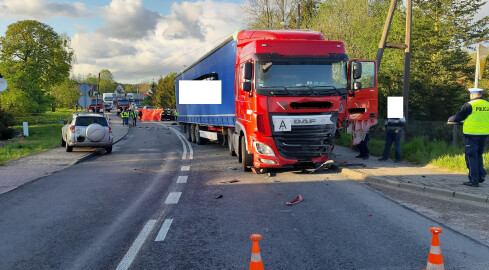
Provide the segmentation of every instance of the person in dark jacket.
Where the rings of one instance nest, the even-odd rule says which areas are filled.
[[[449,122],[459,123],[463,121],[463,130],[465,141],[465,159],[467,167],[469,171],[468,177],[469,181],[462,184],[473,187],[478,187],[480,183],[484,182],[486,174],[486,170],[484,169],[482,156],[485,146],[486,139],[489,134],[489,102],[482,99],[482,89],[476,88],[469,89],[470,95],[470,102],[464,104],[459,112],[448,119]]]
[[[402,118],[388,118],[384,125],[383,129],[386,133],[386,139],[383,154],[379,161],[386,161],[389,157],[391,146],[394,141],[395,157],[394,162],[401,162],[401,147],[400,142],[401,140],[403,127],[404,127],[406,122],[404,117]]]
[[[363,140],[359,143],[358,147],[359,151],[359,155],[356,156],[356,158],[369,159],[369,147],[368,145],[370,137],[369,132],[368,130]]]

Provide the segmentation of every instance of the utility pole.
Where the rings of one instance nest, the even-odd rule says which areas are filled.
[[[376,58],[377,64],[377,72],[380,68],[380,66],[383,55],[384,50],[386,46],[386,43],[387,37],[389,33],[392,20],[396,5],[397,5],[397,0],[392,0],[386,20],[384,27],[382,36],[380,41]]]
[[[297,29],[300,29],[300,22],[301,18],[300,9],[300,1],[298,4],[298,10],[297,25]]]
[[[405,45],[408,45],[405,49],[404,77],[403,86],[403,102],[404,116],[407,123],[408,119],[408,108],[409,90],[410,70],[411,48],[411,36],[412,30],[411,32],[412,22],[412,0],[407,0],[406,21],[406,26]],[[405,130],[407,131],[407,127]]]
[[[95,109],[96,111],[98,106],[98,101],[100,89],[99,85],[100,83],[100,71],[98,74],[97,92],[97,95],[95,96],[96,100],[96,104]],[[103,111],[104,113],[104,110]]]

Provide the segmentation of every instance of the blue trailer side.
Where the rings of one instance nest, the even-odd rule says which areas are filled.
[[[175,81],[175,86],[178,116],[178,122],[185,123],[190,123],[202,125],[208,125],[230,127],[234,127],[236,119],[235,112],[235,79],[236,41],[231,38],[229,38],[220,45],[193,64],[176,76]],[[205,79],[209,80],[216,79],[221,81],[222,85],[222,104],[179,104],[179,80],[197,80],[199,79],[203,80]]]

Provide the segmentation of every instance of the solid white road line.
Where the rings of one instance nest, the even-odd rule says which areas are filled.
[[[193,158],[193,149],[191,145],[188,141],[184,135],[177,130],[171,127],[169,127],[177,136],[182,138],[184,140],[181,142],[185,142],[186,145],[189,150],[189,157],[188,159],[192,160]]]
[[[129,268],[137,255],[143,244],[152,230],[156,223],[156,220],[149,220],[143,228],[138,236],[135,240],[130,248],[116,269],[117,270],[125,270]]]
[[[166,219],[163,224],[158,234],[155,239],[155,241],[164,241],[168,232],[173,221],[173,219]]]
[[[185,138],[182,139],[182,137],[174,128],[161,124],[160,125],[168,128],[174,132],[177,136],[177,138],[181,141],[183,149],[182,160],[186,160],[187,158],[187,146]]]
[[[181,171],[189,171],[190,170],[190,166],[182,166],[181,169]]]
[[[179,184],[183,183],[187,183],[188,176],[179,176],[177,180],[178,185]]]
[[[182,193],[183,192],[171,192],[168,196],[165,202],[165,204],[177,204]]]

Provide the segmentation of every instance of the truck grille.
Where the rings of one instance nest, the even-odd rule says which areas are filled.
[[[281,156],[288,159],[296,159],[300,161],[309,161],[313,158],[324,156],[329,156],[332,150],[334,143],[334,137],[336,130],[336,115],[331,118],[334,124],[326,125],[315,125],[293,126],[291,127],[291,131],[285,131],[281,132],[273,131],[273,135],[276,146]]]

